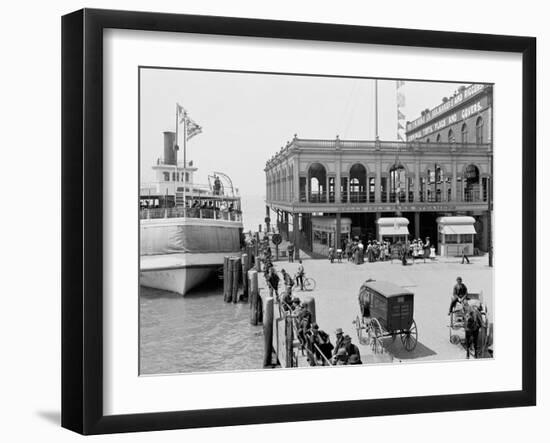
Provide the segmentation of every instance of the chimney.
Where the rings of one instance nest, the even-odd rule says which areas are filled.
[[[177,152],[175,148],[175,141],[176,143],[175,136],[176,136],[175,132],[166,131],[162,134],[164,134],[164,164],[173,165],[177,165]]]

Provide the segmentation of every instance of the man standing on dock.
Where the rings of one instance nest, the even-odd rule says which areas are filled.
[[[299,263],[296,276],[296,282],[297,286],[299,283],[300,287],[300,290],[303,291],[304,289],[304,283],[303,279],[305,272],[303,264],[302,265],[302,260],[299,260]]]
[[[285,289],[286,295],[291,295],[292,293],[292,287],[294,286],[294,282],[291,276],[287,273],[285,269],[282,269],[281,272],[283,276],[283,280],[285,285]]]
[[[294,262],[294,254],[295,250],[294,245],[291,241],[287,247],[288,259],[289,262]]]
[[[267,280],[269,287],[270,298],[271,297],[273,297],[274,292],[276,296],[276,300],[279,301],[278,287],[280,279],[275,270],[273,266],[269,268],[269,273],[266,280]]]

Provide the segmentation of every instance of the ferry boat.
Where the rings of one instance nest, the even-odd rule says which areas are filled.
[[[214,275],[223,264],[224,256],[240,253],[243,226],[241,211],[241,199],[230,178],[221,172],[214,172],[208,176],[208,184],[199,185],[194,183],[194,175],[198,169],[190,161],[178,162],[177,132],[166,131],[164,135],[164,158],[159,158],[152,167],[156,176],[156,182],[140,183],[140,285],[175,292],[182,296]]]

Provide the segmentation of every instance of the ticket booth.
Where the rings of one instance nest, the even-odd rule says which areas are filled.
[[[312,229],[312,250],[316,253],[328,256],[328,251],[329,247],[333,247],[337,250],[340,246],[335,246],[336,236],[336,217],[314,216],[311,217]],[[340,229],[341,239],[348,239],[349,242],[351,230],[351,218],[341,218],[340,223]]]
[[[389,241],[391,245],[399,242],[404,244],[408,241],[409,233],[408,227],[409,223],[409,219],[402,217],[381,217],[376,222],[378,226],[378,241]]]
[[[468,255],[473,255],[474,249],[474,238],[476,231],[474,227],[475,218],[467,216],[447,216],[437,218],[438,230],[438,254],[442,256],[461,256],[463,251]]]

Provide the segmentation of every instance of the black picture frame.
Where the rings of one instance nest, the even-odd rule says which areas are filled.
[[[83,9],[62,17],[62,426],[83,434],[94,434],[325,419],[525,406],[536,405],[536,201],[536,38],[526,37],[399,29],[207,16]],[[108,28],[307,40],[508,52],[522,54],[522,87],[522,147],[523,173],[522,242],[522,389],[514,391],[299,404],[292,404],[106,416],[103,411],[103,300],[102,296],[103,224],[103,146],[103,31]]]

